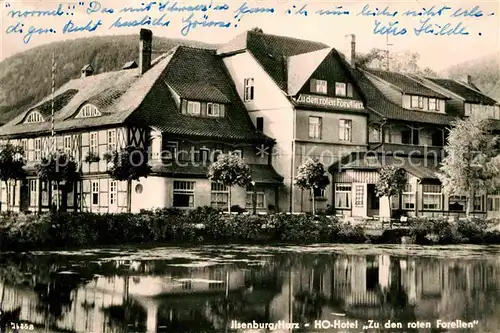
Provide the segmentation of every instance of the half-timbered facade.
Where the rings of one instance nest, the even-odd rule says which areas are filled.
[[[141,30],[139,64],[125,66],[119,71],[95,74],[91,65],[82,68],[81,77],[67,82],[53,94],[0,128],[1,139],[24,148],[28,174],[26,180],[11,183],[10,199],[6,197],[6,189],[2,188],[0,200],[5,203],[9,200],[10,207],[17,211],[46,211],[57,202],[67,210],[109,213],[168,207],[187,209],[203,206],[227,207],[229,189],[209,181],[206,176],[208,166],[221,153],[235,153],[241,155],[251,167],[253,183],[251,187],[233,189],[232,204],[251,210],[255,194],[257,211],[278,210],[276,203],[282,178],[271,166],[271,157],[257,154],[259,149],[272,149],[274,141],[255,129],[224,67],[222,60],[211,50],[179,46],[151,61],[152,32],[148,30]],[[152,165],[152,175],[130,183],[109,178],[105,154],[120,150],[127,146],[144,147],[149,154],[143,157]],[[45,156],[59,149],[74,157],[82,180],[67,186],[49,186],[36,177],[35,167]]]

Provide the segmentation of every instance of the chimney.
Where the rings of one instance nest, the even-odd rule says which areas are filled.
[[[346,36],[348,44],[350,41],[350,44],[346,53],[345,56],[351,66],[355,67],[356,57],[356,35],[354,34],[350,34],[346,35]]]
[[[474,86],[473,79],[472,81],[472,76],[470,75],[466,75],[466,83],[470,86]]]
[[[142,75],[148,70],[149,70],[151,66],[152,50],[152,38],[153,34],[151,30],[145,29],[141,29],[140,32],[139,60],[139,67]]]
[[[94,71],[93,67],[89,64],[86,64],[81,70],[81,78],[84,78],[90,76],[94,73]]]

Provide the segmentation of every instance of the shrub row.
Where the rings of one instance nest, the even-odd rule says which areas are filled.
[[[119,214],[66,213],[38,215],[4,214],[0,216],[0,250],[21,250],[89,247],[138,243],[174,243],[178,244],[209,243],[292,243],[299,244],[322,243],[363,243],[369,240],[378,243],[401,243],[401,236],[409,236],[418,244],[449,244],[466,243],[485,244],[500,243],[500,232],[487,232],[487,223],[482,220],[459,221],[453,223],[443,219],[414,219],[409,222],[409,229],[392,230],[379,237],[367,238],[362,227],[345,223],[335,218],[323,216],[276,214],[263,216],[243,215],[225,215],[209,207],[203,207],[192,211],[184,211],[173,209],[161,209],[153,211],[143,211],[139,214],[123,213]]]
[[[125,213],[117,214],[65,213],[39,215],[5,214],[0,217],[0,250],[19,250],[97,246],[137,243],[253,243],[257,242],[274,243],[286,242],[301,243],[332,242],[366,242],[362,228],[343,223],[335,219],[320,216],[276,214],[265,216],[241,215],[224,215],[209,207],[203,207],[192,211],[184,211],[173,209],[161,209],[153,211],[143,211],[138,214]]]

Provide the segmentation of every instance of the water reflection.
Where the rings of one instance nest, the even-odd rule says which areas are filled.
[[[474,332],[496,332],[500,326],[500,264],[498,252],[476,249],[475,257],[446,258],[375,250],[368,254],[344,253],[340,250],[332,251],[277,251],[255,248],[247,251],[236,248],[207,248],[196,249],[158,249],[123,251],[98,251],[74,254],[1,255],[0,260],[0,302],[2,327],[9,328],[11,322],[32,324],[40,331],[105,333],[148,332],[251,332],[231,329],[233,322],[280,323],[294,322],[302,324],[293,332],[314,332],[313,320],[358,320],[361,326],[369,320],[400,322],[406,326],[404,330],[389,330],[393,332],[446,332],[446,330],[406,328],[407,322],[428,321],[434,325],[436,319],[447,320],[480,321]],[[389,332],[382,327],[365,332]],[[293,331],[280,326],[282,332]],[[457,328],[454,332],[469,332]]]

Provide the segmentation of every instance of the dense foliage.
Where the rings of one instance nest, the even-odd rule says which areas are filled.
[[[324,165],[316,158],[310,158],[298,167],[296,176],[294,182],[296,186],[304,190],[311,190],[312,206],[312,213],[315,214],[315,200],[314,189],[318,189],[323,190],[329,185],[329,181],[328,177],[325,173]]]
[[[62,152],[57,152],[51,154],[46,157],[43,157],[40,163],[36,165],[37,174],[40,179],[44,181],[55,182],[59,183],[63,181],[70,182],[77,180],[79,176],[77,165],[72,157]]]
[[[222,214],[213,208],[203,207],[189,212],[173,209],[161,209],[154,211],[143,211],[139,214],[123,213],[117,214],[72,213],[60,213],[40,215],[6,214],[0,216],[0,250],[23,250],[45,248],[96,246],[137,243],[171,242],[176,243],[253,243],[257,242],[274,243],[289,242],[301,244],[324,242],[365,242],[366,238],[361,228],[340,221],[334,218],[305,215],[276,214],[267,216]]]
[[[128,146],[121,149],[105,154],[104,158],[108,164],[107,172],[114,180],[125,181],[138,180],[149,175],[151,171],[151,167],[148,163],[148,151],[142,148],[132,146]]]
[[[379,173],[379,178],[375,186],[375,190],[377,197],[389,197],[389,207],[392,207],[391,201],[393,196],[401,194],[407,182],[405,170],[397,166],[392,165],[382,167]],[[392,216],[392,209],[390,209],[391,214]]]
[[[489,119],[478,117],[469,117],[466,119],[460,119],[455,121],[452,128],[449,132],[448,140],[447,144],[444,148],[446,154],[438,175],[443,187],[444,192],[451,195],[466,195],[468,199],[467,210],[467,216],[469,216],[471,206],[470,201],[477,196],[495,190],[500,184],[499,174],[500,160],[496,148],[498,137],[491,133],[491,124]]]
[[[17,115],[27,107],[37,102],[50,93],[51,62],[53,50],[55,51],[57,64],[56,83],[58,88],[68,81],[79,77],[81,68],[87,64],[91,64],[97,73],[112,71],[121,69],[126,62],[138,59],[139,39],[137,35],[127,36],[104,36],[74,39],[41,46],[26,51],[0,62],[0,114],[0,123],[6,122]],[[153,57],[157,56],[178,45],[191,45],[204,48],[215,46],[194,41],[156,37],[153,40]]]
[[[213,182],[221,184],[228,187],[228,212],[231,212],[231,187],[236,186],[245,187],[251,183],[251,175],[249,166],[242,158],[235,154],[222,154],[218,156],[217,160],[210,165],[207,174],[208,179]]]

